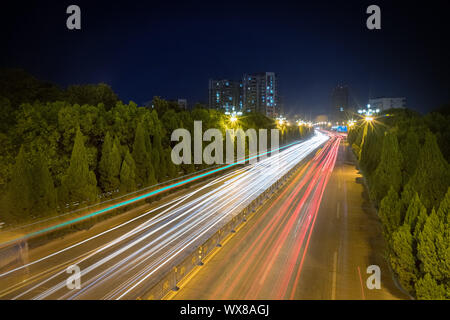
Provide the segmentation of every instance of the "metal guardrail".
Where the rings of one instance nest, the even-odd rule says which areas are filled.
[[[222,241],[235,231],[240,225],[246,222],[248,217],[253,213],[280,188],[281,188],[292,175],[302,165],[303,161],[301,161],[248,204],[243,210],[233,217],[221,227],[216,232],[200,245],[192,249],[190,253],[181,261],[174,261],[169,271],[164,274],[159,274],[159,280],[149,283],[147,289],[144,288],[142,297],[151,300],[159,300],[163,298],[172,291],[177,291],[179,283],[191,272],[197,267],[202,265],[205,258],[217,247],[221,247]]]

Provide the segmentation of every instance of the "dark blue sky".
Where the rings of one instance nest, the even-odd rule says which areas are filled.
[[[2,9],[1,22],[3,37],[1,67],[21,67],[40,78],[65,86],[69,84],[105,82],[111,85],[123,101],[132,100],[140,104],[157,95],[167,98],[187,98],[190,102],[207,101],[208,78],[222,78],[239,79],[244,72],[273,71],[279,73],[281,90],[286,108],[301,113],[317,112],[328,107],[332,88],[339,83],[348,85],[356,102],[363,106],[369,97],[384,96],[406,96],[409,106],[420,111],[426,111],[450,101],[450,89],[448,51],[445,46],[450,38],[447,16],[450,8],[447,1],[429,1],[419,6],[409,1],[301,1],[289,2],[211,1],[206,3],[189,1],[83,1],[32,1],[28,6],[21,2]],[[70,31],[66,29],[66,7],[71,4],[80,5],[82,13],[82,31]],[[366,27],[366,7],[371,4],[379,4],[382,14],[382,31],[369,31]]]

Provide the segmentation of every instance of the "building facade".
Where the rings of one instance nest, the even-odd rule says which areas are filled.
[[[278,82],[278,76],[273,72],[263,72],[265,73],[244,74],[242,82],[243,86],[243,103],[244,111],[248,112],[252,112],[256,111],[265,114],[266,116],[274,118],[279,115],[279,105]]]
[[[242,83],[238,81],[226,80],[218,80],[210,79],[209,82],[209,108],[219,110],[226,112],[238,112],[242,111],[243,107]]]
[[[379,97],[381,98],[369,99],[369,105],[371,109],[379,109],[380,111],[384,111],[390,109],[402,108],[406,108],[406,99],[405,97],[393,98],[383,97]]]
[[[218,80],[213,79],[209,80],[209,108],[220,110],[228,113],[235,112],[259,112],[269,117],[276,118],[280,113],[281,103],[281,99],[278,93],[278,76],[273,72],[263,72],[265,73],[244,74],[242,81],[235,81],[226,79]]]

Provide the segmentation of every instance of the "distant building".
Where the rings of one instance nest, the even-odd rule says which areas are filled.
[[[257,111],[266,115],[266,116],[274,118],[279,114],[279,109],[278,76],[273,72],[263,72],[265,73],[244,74],[242,82],[243,86],[243,103],[244,111],[249,112]]]
[[[337,121],[346,119],[346,116],[349,111],[349,92],[348,87],[339,85],[332,91],[331,102],[331,109],[330,116],[333,120]]]
[[[382,111],[390,109],[402,108],[406,108],[406,98],[402,97],[397,98],[379,97],[381,98],[369,99],[369,105],[371,109],[378,109]]]
[[[224,79],[222,80],[218,80],[211,79],[209,82],[209,108],[214,109],[221,110],[225,112],[242,111],[243,104],[242,95],[242,84],[237,81],[228,80]]]
[[[188,109],[187,100],[185,99],[178,99],[178,107],[181,109],[186,110]]]

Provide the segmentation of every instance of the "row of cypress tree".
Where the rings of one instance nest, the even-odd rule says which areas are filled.
[[[450,299],[450,215],[449,211],[450,199],[450,172],[449,165],[442,153],[435,134],[429,129],[427,116],[421,116],[406,110],[392,110],[377,119],[373,125],[366,123],[350,131],[348,137],[369,185],[370,196],[378,208],[378,213],[383,226],[384,235],[388,244],[388,260],[400,283],[411,295],[420,299]],[[449,121],[448,116],[444,117],[444,121]]]

